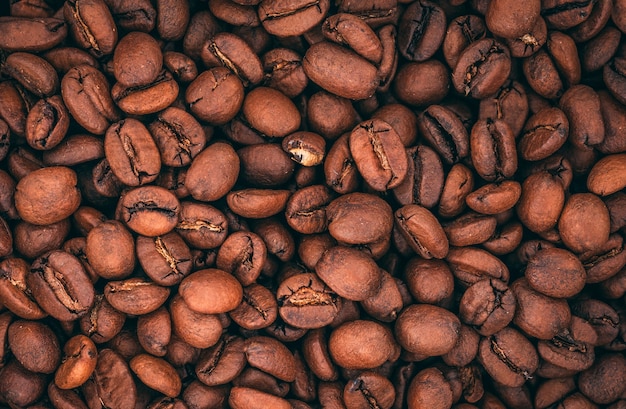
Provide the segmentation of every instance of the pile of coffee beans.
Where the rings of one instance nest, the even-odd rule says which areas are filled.
[[[626,408],[626,39],[626,0],[13,0],[0,3],[0,407],[42,409],[308,409],[377,409]]]

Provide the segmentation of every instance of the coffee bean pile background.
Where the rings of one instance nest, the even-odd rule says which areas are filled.
[[[626,41],[626,0],[446,0],[442,1],[350,0],[14,0],[0,4],[0,406],[11,408],[105,409],[290,408],[376,409],[423,408],[626,408],[626,251]]]

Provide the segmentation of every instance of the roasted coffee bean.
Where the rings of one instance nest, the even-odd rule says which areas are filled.
[[[396,361],[399,353],[397,344],[389,329],[374,321],[364,320],[355,320],[343,324],[335,329],[331,334],[328,341],[328,349],[331,356],[336,363],[342,367],[348,369],[371,369],[379,366],[387,361]]]
[[[137,86],[125,86],[118,82],[111,89],[111,95],[114,101],[122,111],[130,115],[143,115],[155,113],[166,108],[174,102],[178,96],[179,90],[178,84],[174,79],[171,73],[166,70],[162,70],[152,82],[148,84]]]
[[[35,52],[47,50],[59,44],[66,38],[68,29],[66,21],[62,19],[54,17],[33,18],[5,16],[0,16],[0,25],[1,31],[5,34],[0,42],[0,49],[11,52],[20,51]]]
[[[263,26],[268,33],[281,37],[296,36],[303,34],[321,22],[327,14],[330,7],[330,0],[321,0],[313,4],[302,1],[295,1],[287,3],[283,3],[275,0],[268,1],[263,1],[258,10],[259,18]]]
[[[397,340],[403,348],[419,357],[423,358],[442,355],[450,351],[455,345],[459,337],[460,323],[458,317],[443,308],[432,305],[425,304],[408,306],[399,316],[395,324],[395,331],[397,335]]]
[[[483,39],[470,44],[459,57],[457,64],[453,71],[452,78],[452,82],[457,92],[479,99],[487,97],[495,93],[504,83],[509,75],[511,68],[511,60],[508,48],[499,42],[492,39]]]
[[[31,266],[31,270],[26,279],[27,286],[32,291],[32,295],[42,309],[55,318],[65,321],[72,321],[87,313],[94,301],[94,287],[80,260],[68,253],[60,250],[54,250],[36,259]]]
[[[23,86],[27,90],[41,98],[50,97],[59,91],[59,78],[53,66],[44,59],[34,54],[20,52],[16,52],[9,55],[4,62],[2,69],[3,74],[13,78]]]
[[[239,168],[240,160],[233,148],[229,144],[222,142],[217,142],[202,150],[193,161],[187,173],[185,180],[185,185],[194,199],[205,201],[214,201],[226,195],[234,186],[239,174]]]
[[[433,214],[428,210],[422,206],[410,204],[398,209],[395,214],[395,218],[396,224],[408,242],[412,249],[422,257],[427,259],[434,258],[443,258],[447,256],[449,245],[448,240],[443,229]]]
[[[39,169],[31,173],[20,180],[15,189],[15,206],[20,216],[23,220],[36,225],[46,225],[61,221],[73,213],[80,206],[81,195],[77,185],[77,177],[75,172],[70,168],[58,166]]]
[[[396,131],[388,124],[381,120],[376,119],[361,123],[355,127],[351,133],[348,141],[351,153],[359,172],[370,186],[376,190],[382,191],[395,188],[405,179],[408,167],[407,158],[402,142]]]
[[[393,83],[395,92],[401,101],[411,105],[424,106],[440,103],[448,93],[450,87],[449,72],[442,62],[432,59],[422,62],[412,62],[401,67],[398,71]]]
[[[60,389],[65,390],[77,388],[87,381],[94,371],[96,366],[98,353],[95,345],[92,340],[83,335],[76,335],[68,340],[64,347],[64,358],[60,365],[56,371],[54,379],[54,384]]]
[[[97,57],[110,54],[112,53],[119,37],[113,17],[104,0],[92,0],[85,2],[77,1],[73,0],[65,4],[63,10],[63,15],[68,23],[70,32],[75,40],[81,48],[87,49]]]
[[[451,110],[442,106],[436,105],[431,105],[418,116],[418,126],[420,131],[429,143],[442,157],[446,163],[451,164],[458,162],[469,155],[469,139],[467,131],[458,116]]]
[[[65,103],[73,118],[84,128],[89,132],[99,135],[103,135],[112,123],[120,120],[120,114],[110,94],[110,87],[104,75],[93,66],[83,64],[72,68],[63,76],[61,83],[61,92]]]
[[[96,366],[92,376],[83,385],[81,389],[89,406],[97,404],[107,407],[133,408],[137,400],[137,387],[131,373],[129,366],[121,355],[113,350],[108,348],[103,348],[99,353]]]
[[[10,349],[14,356],[24,368],[32,372],[49,374],[54,372],[61,362],[61,350],[58,337],[54,333],[50,327],[38,321],[16,320],[8,327],[8,344]]]
[[[262,240],[256,233],[240,231],[231,234],[223,243],[218,252],[216,263],[217,267],[232,274],[245,286],[252,284],[261,274],[261,270],[267,259],[267,248]]]
[[[132,32],[122,37],[115,49],[113,60],[113,67],[116,80],[126,86],[139,86],[148,84],[155,80],[162,68],[163,64],[163,55],[157,41],[148,34],[140,32]]]
[[[120,215],[122,219],[130,229],[139,234],[152,237],[166,234],[175,228],[178,221],[178,216],[180,209],[180,204],[177,198],[169,191],[163,188],[155,186],[143,186],[128,191],[120,200],[119,204],[121,207]]]
[[[398,47],[403,56],[411,61],[424,61],[432,57],[443,41],[446,28],[446,15],[442,8],[438,6],[436,2],[425,1],[427,2],[413,2],[403,13],[399,23],[398,40]]]
[[[204,148],[208,138],[203,129],[194,117],[182,109],[170,107],[160,113],[155,121],[149,125],[150,132],[159,150],[162,163],[167,166],[182,167],[190,164],[193,158],[199,154]]]
[[[479,348],[478,360],[489,374],[500,383],[511,387],[521,386],[526,380],[530,379],[538,366],[538,357],[534,346],[519,332],[511,328],[507,327],[495,334],[481,340]]]
[[[138,278],[131,278],[121,281],[110,281],[105,285],[104,294],[108,302],[116,309],[127,314],[138,315],[147,314],[154,311],[162,305],[168,297],[170,293],[170,288],[160,286],[148,280],[136,277]]]
[[[192,258],[190,250],[183,240],[181,236],[175,232],[170,232],[162,236],[152,237],[138,236],[136,243],[136,250],[137,258],[147,276],[159,285],[169,286],[177,284],[192,271]]]
[[[197,313],[189,308],[181,296],[177,294],[169,301],[169,308],[171,316],[172,326],[174,334],[182,339],[187,344],[195,348],[201,349],[210,347],[216,344],[220,338],[223,329],[220,320],[217,315]]]
[[[470,136],[470,147],[472,162],[477,173],[484,179],[488,181],[493,181],[500,180],[512,177],[515,173],[517,169],[517,153],[515,143],[515,135],[507,123],[502,120],[489,118],[485,120],[478,120],[473,127]]]
[[[315,83],[325,90],[338,96],[350,99],[361,100],[372,96],[379,84],[378,74],[376,67],[364,58],[353,52],[331,42],[323,41],[310,46],[303,59],[303,66],[305,74]]]
[[[237,307],[241,302],[243,298],[243,289],[241,285],[234,276],[222,270],[216,269],[206,269],[197,271],[184,278],[179,285],[178,292],[190,309],[196,312],[206,314],[217,314],[231,311]]]

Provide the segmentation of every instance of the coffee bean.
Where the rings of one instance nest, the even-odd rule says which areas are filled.
[[[87,381],[94,371],[96,366],[98,353],[95,344],[87,337],[83,335],[76,335],[67,341],[64,348],[64,359],[58,368],[55,374],[54,383],[58,388],[65,390],[77,388]]]

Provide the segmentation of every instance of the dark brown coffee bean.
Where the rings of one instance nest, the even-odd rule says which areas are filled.
[[[459,57],[463,50],[471,43],[485,37],[486,33],[485,21],[481,18],[475,15],[464,15],[455,18],[449,23],[442,46],[444,57],[449,67],[453,69],[455,67]]]
[[[61,362],[61,351],[59,340],[50,327],[38,321],[16,320],[8,327],[8,344],[14,356],[24,368],[32,372],[49,374],[54,372]]]
[[[564,112],[559,109],[554,107],[549,107],[538,112],[527,121],[520,139],[518,147],[520,155],[523,159],[534,161],[544,159],[556,152],[565,142],[569,135],[569,121]]]
[[[398,47],[403,56],[410,61],[424,61],[432,57],[443,41],[447,25],[445,11],[434,2],[427,1],[420,3],[413,3],[405,10],[399,23],[398,38]]]
[[[181,236],[175,232],[171,232],[162,236],[152,237],[138,236],[136,244],[136,248],[137,258],[147,276],[151,278],[155,283],[165,286],[171,286],[177,284],[192,271],[192,258],[191,253]]]
[[[336,192],[342,194],[354,192],[359,184],[359,173],[351,153],[348,142],[350,134],[346,133],[337,139],[328,152],[324,162],[324,173],[327,185],[331,187]]]
[[[434,356],[442,355],[450,351],[455,345],[458,339],[461,324],[459,318],[443,308],[432,305],[424,304],[416,304],[408,307],[400,314],[395,324],[395,331],[398,342],[406,350],[423,358]]]
[[[475,283],[468,288],[463,295],[459,303],[460,308],[459,312],[461,320],[465,323],[472,326],[480,334],[484,336],[489,336],[494,334],[508,325],[513,319],[516,308],[516,301],[515,296],[505,283],[499,280],[493,279],[484,279]]]
[[[442,227],[433,214],[427,209],[421,206],[411,204],[398,209],[395,214],[395,218],[396,224],[414,251],[424,258],[443,258],[447,255],[449,246],[447,237]]]
[[[459,118],[454,112],[449,109],[439,105],[431,105],[418,116],[418,126],[421,133],[429,143],[442,157],[446,163],[451,164],[458,162],[469,155],[469,137],[467,131]]]
[[[171,300],[169,304],[169,308],[171,316],[172,326],[175,335],[179,337],[189,345],[195,348],[207,348],[216,344],[220,338],[223,329],[220,321],[217,315],[197,313],[189,308],[180,295],[176,294]]]
[[[378,367],[387,361],[396,361],[398,354],[398,346],[392,335],[390,330],[384,326],[374,321],[366,320],[355,320],[343,324],[334,330],[329,337],[328,346],[329,353],[335,362],[341,367],[347,369],[370,369]]]
[[[419,371],[411,381],[408,387],[406,399],[409,408],[415,408],[422,404],[434,407],[439,405],[442,407],[452,407],[454,399],[452,389],[450,384],[445,378],[442,372],[438,368],[430,367]]]
[[[484,278],[494,278],[499,279],[504,282],[508,282],[510,276],[508,267],[498,258],[485,250],[473,247],[464,247],[460,248],[451,248],[448,253],[446,259],[452,272],[459,283],[464,287],[468,287]]]
[[[165,51],[163,54],[163,63],[167,70],[171,72],[177,80],[184,83],[188,83],[194,80],[198,75],[198,71],[195,61],[188,56],[182,53],[174,51]]]
[[[528,33],[534,25],[536,20],[539,18],[542,4],[538,1],[534,1],[522,4],[511,0],[498,0],[491,2],[490,1],[485,18],[486,24],[490,31],[497,37],[510,38],[516,38]]]
[[[65,103],[73,118],[84,128],[89,132],[100,135],[103,135],[112,123],[119,120],[119,112],[114,103],[111,97],[109,84],[103,74],[94,67],[87,65],[80,65],[71,69],[66,73],[61,82],[61,92]]]
[[[233,119],[239,110],[243,102],[244,94],[242,82],[231,71],[224,67],[215,67],[200,74],[188,87],[185,96],[185,100],[194,114],[200,119],[216,124],[223,124]]]
[[[157,41],[148,34],[140,32],[132,32],[122,37],[115,49],[113,60],[113,67],[116,80],[123,85],[128,86],[139,86],[146,85],[154,81],[161,71],[163,64],[163,55]]]
[[[338,312],[338,307],[341,303],[341,299],[335,294],[313,273],[304,273],[295,275],[281,282],[276,294],[279,308],[279,312],[284,321],[289,324],[301,328],[319,328],[329,324],[333,321]]]
[[[171,105],[176,99],[179,93],[179,88],[177,83],[170,72],[166,70],[162,70],[152,82],[148,84],[140,86],[125,86],[120,83],[115,83],[111,89],[111,96],[120,109],[126,113],[132,115],[145,115],[155,113],[164,109]]]
[[[324,138],[319,135],[312,132],[304,131],[296,132],[284,138],[282,142],[283,149],[293,161],[304,166],[316,166],[322,163],[325,153],[326,144]]]
[[[295,361],[293,355],[285,345],[273,338],[262,336],[255,336],[245,340],[244,350],[248,364],[253,367],[257,368],[277,378],[286,382],[292,382],[295,378]]]
[[[215,207],[206,204],[183,201],[181,204],[181,210],[179,216],[179,221],[176,226],[176,230],[188,244],[196,248],[205,249],[215,248],[222,244],[228,235],[228,223],[225,215]]]
[[[517,153],[515,141],[515,136],[507,123],[502,120],[489,118],[485,120],[478,120],[472,128],[470,136],[470,149],[472,162],[477,173],[484,179],[488,181],[493,181],[500,180],[512,177],[515,173],[517,169]]]
[[[13,249],[28,258],[36,258],[51,250],[59,249],[67,237],[72,226],[68,218],[55,223],[43,225],[36,225],[22,221],[13,227]]]
[[[379,39],[376,34],[370,26],[360,18],[352,14],[346,13],[338,13],[327,18],[322,26],[322,33],[325,38],[336,43],[344,45],[350,48],[358,54],[376,64],[380,63],[382,56],[382,46]]]
[[[205,201],[214,201],[226,195],[234,186],[239,174],[239,166],[240,160],[233,148],[228,144],[221,142],[217,142],[209,146],[199,153],[193,161],[187,173],[185,180],[185,185],[194,199]]]
[[[385,201],[374,195],[358,192],[344,195],[332,201],[328,206],[326,212],[329,223],[328,227],[330,235],[341,243],[352,244],[363,244],[379,242],[390,234],[393,227],[393,215],[390,207]],[[364,224],[365,220],[373,220],[376,222]]]
[[[82,333],[88,336],[94,342],[100,344],[110,341],[121,332],[126,319],[126,314],[114,308],[106,299],[103,294],[96,294],[94,303],[89,312],[81,317],[79,321],[79,325]]]
[[[425,106],[440,103],[447,94],[450,88],[450,73],[443,63],[433,59],[421,62],[411,62],[400,67],[393,82],[394,90],[398,98],[404,103],[417,106]]]
[[[626,376],[626,361],[622,354],[608,354],[598,358],[592,367],[581,373],[578,382],[578,388],[594,402],[600,404],[607,404],[614,401],[623,393],[626,388],[624,384],[618,380]]]
[[[298,36],[303,34],[315,26],[322,22],[328,12],[330,5],[330,1],[326,0],[322,0],[313,5],[303,1],[294,1],[287,3],[283,3],[273,0],[265,0],[259,7],[258,11],[260,20],[267,32],[278,37]]]
[[[619,191],[626,186],[626,181],[622,177],[626,163],[626,155],[622,154],[609,155],[599,160],[593,167],[587,178],[587,186],[590,191],[601,196],[606,196]]]
[[[501,87],[493,98],[488,98],[481,100],[480,107],[479,118],[484,119],[492,118],[504,120],[509,126],[516,137],[518,137],[526,122],[528,114],[528,100],[526,92],[521,84],[513,80],[509,80]]]
[[[500,383],[507,386],[515,387],[523,385],[525,381],[529,380],[538,367],[538,357],[534,346],[520,333],[514,329],[508,327],[495,334],[484,338],[480,341],[478,359],[481,364],[490,375]]]
[[[2,396],[4,401],[11,405],[25,407],[35,403],[42,395],[45,391],[46,385],[46,375],[32,372],[26,369],[16,360],[10,360],[2,370],[2,377],[0,377],[0,396]]]
[[[546,248],[537,252],[529,261],[525,271],[525,275],[528,280],[528,284],[535,290],[552,297],[561,298],[568,298],[577,294],[583,289],[587,275],[583,266],[576,256],[567,250],[556,248]]]
[[[580,300],[572,304],[572,313],[577,316],[587,321],[593,326],[597,336],[596,345],[607,345],[613,341],[618,336],[620,329],[620,324],[621,318],[613,308],[605,302],[595,299],[590,298],[588,299]]]
[[[493,237],[497,226],[497,221],[495,217],[470,212],[442,225],[451,246],[465,246],[481,244]]]
[[[454,276],[445,262],[437,259],[433,259],[427,260],[420,257],[410,258],[404,269],[404,279],[410,293],[416,301],[426,304],[432,304],[440,306],[444,306],[449,305],[454,289]]]
[[[77,185],[77,177],[75,172],[69,168],[60,166],[38,169],[20,180],[16,187],[15,196],[15,206],[21,218],[28,222],[39,225],[51,224],[62,220],[68,217],[79,207],[81,195]]]
[[[0,262],[0,295],[2,298],[4,307],[20,318],[32,320],[40,319],[48,315],[41,308],[34,299],[31,292],[26,283],[27,276],[29,273],[29,265],[25,260],[18,258],[6,258]]]
[[[81,48],[87,49],[97,57],[110,54],[112,53],[119,37],[114,20],[104,0],[90,0],[86,2],[74,1],[66,3],[64,7],[63,12],[65,19],[68,23],[70,32],[75,40]]]
[[[122,409],[130,409],[134,408],[137,398],[137,388],[130,369],[123,357],[112,349],[106,348],[99,351],[96,367],[91,377],[82,387],[82,391],[89,406],[100,405],[107,407],[116,407]]]
[[[94,301],[94,287],[79,259],[59,249],[45,254],[33,262],[30,273],[26,278],[27,285],[32,292],[32,296],[43,309],[54,318],[64,321],[72,321],[87,313]]]
[[[44,164],[48,166],[73,166],[92,161],[104,158],[105,154],[103,140],[95,136],[87,134],[66,135],[53,149],[44,151],[42,159]],[[47,146],[49,144],[60,128],[56,125],[51,133],[46,135],[36,143],[45,142]]]
[[[381,283],[381,274],[380,270],[372,258],[360,251],[352,248],[341,246],[337,246],[325,251],[315,267],[316,272],[321,280],[340,296],[349,300],[360,301],[375,295]]]
[[[517,307],[513,323],[528,335],[540,339],[549,340],[569,325],[571,318],[571,313],[570,308],[565,299],[556,299],[545,295],[534,290],[529,284],[527,278],[520,278],[509,286],[515,295],[517,302]],[[545,311],[551,311],[551,314],[545,314]]]
[[[467,196],[474,188],[474,177],[472,171],[464,165],[457,163],[450,170],[445,180],[438,207],[438,213],[443,217],[452,217],[456,216],[462,212],[466,205],[465,200]]]
[[[59,78],[53,66],[44,59],[34,54],[19,52],[15,52],[6,57],[1,71],[6,75],[13,78],[17,81],[27,90],[41,98],[50,97],[59,91]]]
[[[593,363],[595,358],[594,347],[597,341],[597,336],[592,326],[586,320],[573,316],[569,327],[558,334],[552,339],[548,341],[540,341],[537,346],[538,352],[541,358],[548,362],[566,369],[578,371],[582,371],[588,369]]]
[[[158,0],[156,3],[157,16],[156,23],[156,27],[160,37],[168,41],[176,41],[182,39],[190,19],[190,10],[188,2],[177,0]]]
[[[379,84],[377,69],[367,60],[355,53],[331,42],[322,41],[311,46],[307,51],[303,59],[303,68],[309,79],[325,90],[341,97],[357,100],[365,99],[373,95]],[[359,73],[354,76],[349,73]]]
[[[429,209],[434,207],[438,202],[444,186],[444,173],[442,163],[440,158],[434,150],[424,145],[418,145],[406,150],[408,157],[408,163],[407,176],[401,184],[393,190],[394,196],[402,205],[415,204],[421,205]]]
[[[224,32],[220,32],[211,37],[203,47],[201,57],[205,65],[209,67],[223,66],[229,68],[241,81],[245,88],[251,84],[258,84],[263,78],[263,68],[259,57],[245,40],[235,34]]]
[[[504,83],[508,77],[511,69],[511,63],[510,54],[508,48],[502,44],[492,39],[483,39],[470,44],[460,56],[452,75],[452,82],[457,92],[474,98],[481,99],[494,94]]]
[[[54,47],[62,42],[67,37],[67,23],[62,19],[54,17],[33,18],[6,16],[0,17],[0,30],[5,34],[0,42],[0,49],[6,50],[10,52],[20,51],[33,52],[43,51]]]
[[[594,3],[580,2],[582,3],[571,2],[567,0],[550,0],[541,3],[541,15],[545,17],[549,25],[555,29],[564,30],[575,26],[586,20],[589,16],[593,7]]]
[[[288,409],[293,407],[286,399],[252,388],[240,386],[234,386],[230,391],[228,403],[232,409],[244,409],[260,405],[260,407],[271,407],[279,409]]]
[[[610,229],[610,222],[607,209],[603,202],[595,195],[590,193],[572,194],[565,204],[558,223],[559,232],[564,244],[573,251],[578,253],[580,252],[597,249],[607,241]]]
[[[222,270],[216,269],[207,269],[195,272],[184,278],[179,285],[178,292],[190,309],[196,312],[204,314],[216,314],[231,311],[237,307],[241,302],[243,298],[243,289],[241,285],[234,276]]]
[[[5,257],[11,254],[13,250],[13,237],[10,229],[7,223],[4,218],[0,218],[0,257]]]
[[[117,221],[111,220],[102,223],[91,230],[87,236],[87,240],[85,248],[85,253],[90,265],[98,275],[107,279],[123,279],[130,275],[134,269],[136,262],[136,258],[134,248],[135,245],[133,237],[123,224]]]
[[[245,286],[252,284],[257,279],[261,272],[262,267],[267,258],[267,249],[263,241],[257,234],[250,232],[238,231],[229,235],[220,248],[217,257],[216,264],[218,268],[231,273]]]
[[[505,180],[501,182],[489,184],[483,186],[471,193],[466,198],[466,203],[471,209],[479,213],[495,215],[506,211],[514,207],[518,201],[521,195],[521,186],[517,181]]]
[[[359,376],[354,377],[347,381],[343,395],[345,404],[347,409],[353,409],[366,407],[373,404],[382,408],[391,408],[395,398],[395,393],[391,381],[382,375],[368,371],[364,371]]]
[[[307,118],[312,130],[320,134],[330,140],[336,139],[344,132],[351,130],[357,122],[357,114],[349,99],[343,98],[325,91],[319,91],[312,95],[309,99],[307,106]]]
[[[96,367],[98,354],[96,347],[92,340],[83,335],[76,335],[66,342],[63,350],[64,354],[64,358],[57,370],[55,374],[54,381],[55,386],[63,390],[73,389],[79,387],[89,379]]]
[[[290,196],[290,192],[286,190],[262,189],[251,188],[229,192],[226,197],[227,204],[232,211],[236,214],[243,217],[257,219],[271,217],[283,211]]]
[[[178,222],[178,216],[180,209],[180,204],[177,198],[169,191],[163,188],[156,186],[141,186],[133,189],[127,192],[120,200],[119,204],[121,207],[120,217],[130,229],[139,234],[151,237],[163,235],[173,230]]]
[[[180,394],[182,387],[182,382],[174,367],[162,359],[148,354],[139,354],[131,359],[129,365],[132,370],[145,385],[169,397],[175,397]]]
[[[250,330],[256,330],[266,328],[273,324],[278,315],[278,306],[276,297],[269,289],[255,283],[243,289],[243,297],[241,303],[234,309],[229,312],[229,316],[232,320],[243,328]]]
[[[349,140],[350,151],[359,172],[370,186],[376,190],[382,191],[395,188],[405,179],[408,167],[407,158],[403,145],[396,131],[387,123],[379,119],[375,119],[367,122],[363,122],[355,127],[350,135]]]
[[[519,58],[528,57],[539,51],[547,41],[548,33],[548,28],[545,20],[542,16],[535,20],[534,26],[526,33],[519,37],[510,39],[504,39],[511,52],[511,56]]]
[[[194,117],[182,109],[171,107],[160,113],[156,120],[149,125],[150,132],[160,151],[160,157],[164,165],[179,167],[189,165],[195,156],[203,150],[207,140],[207,136],[201,126]]]
[[[271,138],[276,137],[283,137],[296,131],[300,125],[300,116],[296,107],[291,100],[279,91],[272,88],[262,87],[258,87],[247,94],[243,102],[242,111],[250,127],[254,129],[263,135]],[[273,120],[276,116],[283,119],[279,123]]]
[[[110,281],[105,285],[104,294],[108,302],[115,308],[120,311],[128,314],[137,315],[147,314],[159,308],[169,296],[170,292],[169,288],[160,286],[146,279],[136,277],[120,281]]]
[[[581,85],[576,85],[568,89],[559,100],[559,105],[569,120],[570,129],[568,138],[575,147],[586,148],[601,143],[604,138],[604,125],[602,116],[600,110],[600,102],[598,94],[589,86]]]
[[[210,386],[223,385],[233,380],[243,369],[246,363],[244,348],[244,340],[236,336],[227,336],[221,338],[217,344],[203,351],[198,360],[195,369],[196,376],[204,384]]]

